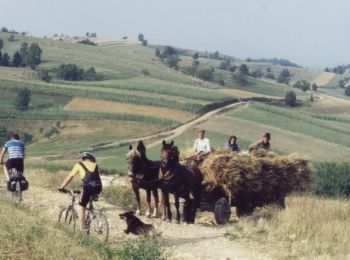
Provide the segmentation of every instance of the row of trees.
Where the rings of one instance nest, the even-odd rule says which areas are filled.
[[[346,70],[350,68],[350,64],[346,65],[340,65],[334,68],[327,68],[329,67],[325,68],[326,73],[327,72],[332,72],[338,74],[343,74]]]
[[[41,50],[40,46],[36,43],[32,43],[29,47],[27,42],[23,42],[21,45],[20,50],[16,51],[11,59],[10,55],[6,52],[5,51],[2,55],[2,50],[4,46],[4,42],[1,38],[0,41],[0,66],[11,67],[24,67],[28,66],[34,69],[41,63],[42,48]]]
[[[95,69],[94,67],[91,67],[86,70],[82,68],[75,64],[62,64],[57,68],[51,71],[47,70],[43,70],[39,71],[39,78],[44,81],[46,82],[50,82],[54,76],[59,79],[70,81],[81,81],[79,80],[96,81],[103,80],[103,79],[102,75],[98,74]]]

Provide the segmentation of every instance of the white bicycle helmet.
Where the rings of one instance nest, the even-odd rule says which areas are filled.
[[[83,152],[81,153],[81,157],[84,161],[84,159],[89,159],[93,161],[94,163],[96,160],[96,159],[94,155],[92,153],[88,152]]]

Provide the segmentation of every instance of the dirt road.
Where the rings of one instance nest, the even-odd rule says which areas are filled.
[[[145,141],[158,138],[160,140],[147,144],[147,148],[151,148],[161,143],[163,139],[167,140],[176,138],[182,134],[188,129],[197,125],[209,119],[213,116],[220,113],[247,103],[245,102],[236,102],[238,103],[230,104],[225,106],[211,111],[195,119],[185,123],[179,126],[174,129],[147,136],[135,138],[107,144],[95,146],[94,148],[102,148],[114,146],[118,146],[122,144],[136,142],[141,139]]]
[[[167,250],[170,254],[170,259],[257,259],[272,259],[270,256],[256,248],[249,247],[250,245],[234,241],[230,241],[225,235],[227,227],[221,226],[199,224],[189,225],[161,222],[159,219],[152,219],[141,217],[144,222],[153,224],[161,233],[166,242]],[[57,218],[59,210],[69,203],[69,195],[57,193],[40,187],[35,187],[31,186],[29,190],[24,193],[24,203],[29,206],[32,210],[39,210],[45,215],[53,219]],[[126,235],[123,231],[126,226],[125,222],[120,219],[118,215],[124,211],[119,208],[103,201],[97,202],[107,208],[106,214],[110,225],[110,243],[117,243],[123,240],[136,238],[132,235]],[[4,181],[0,184],[1,194],[3,194],[5,189]],[[206,220],[207,216],[202,216],[202,221]],[[201,222],[201,217],[199,217],[199,222]]]

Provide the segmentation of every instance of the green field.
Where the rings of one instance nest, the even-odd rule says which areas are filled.
[[[170,69],[154,55],[155,46],[142,46],[136,42],[126,41],[103,42],[95,46],[79,44],[73,39],[56,40],[15,35],[15,41],[7,41],[9,34],[0,33],[0,38],[5,40],[4,48],[11,56],[18,49],[23,41],[30,43],[37,42],[43,50],[42,63],[38,68],[51,70],[62,64],[74,63],[86,69],[92,66],[105,78],[101,81],[82,81],[74,82],[55,79],[48,83],[39,80],[37,72],[27,68],[10,68],[0,67],[0,124],[5,126],[9,131],[27,132],[33,136],[33,142],[28,145],[27,154],[34,159],[27,162],[30,167],[59,167],[69,168],[74,161],[78,159],[78,152],[101,144],[141,137],[175,127],[185,121],[180,118],[167,117],[165,112],[169,108],[175,114],[186,113],[194,118],[210,108],[213,103],[233,101],[237,92],[239,97],[256,97],[263,96],[283,98],[286,92],[292,89],[290,86],[265,79],[248,78],[249,83],[243,86],[234,81],[230,72],[218,69],[221,60],[200,58],[200,68],[216,67],[215,76],[220,75],[225,81],[225,87],[213,82],[206,82],[187,75],[178,70]],[[317,160],[344,158],[343,154],[350,150],[348,120],[325,120],[326,116],[306,106],[292,110],[261,104],[249,104],[242,108],[216,116],[190,130],[174,140],[182,151],[191,148],[198,128],[206,128],[214,149],[222,148],[229,135],[236,134],[242,150],[246,149],[250,143],[260,138],[263,131],[271,131],[273,135],[273,149],[279,153],[302,152]],[[125,156],[128,146],[120,146],[95,151],[101,162],[102,168],[116,170],[122,173],[126,173]],[[106,106],[112,102],[116,104],[135,105],[139,108],[139,113],[133,110],[121,112],[117,110],[105,112],[92,108],[87,111],[77,111],[64,109],[76,98],[99,101]],[[15,90],[20,87],[26,87],[31,91],[32,97],[29,109],[23,112],[14,110],[13,103],[16,95]],[[304,68],[287,68],[292,72],[291,82],[301,79],[312,81],[322,72]],[[264,72],[269,67],[277,75],[285,67],[259,63],[247,62],[250,71],[259,68]],[[342,94],[334,85],[340,80],[338,76],[320,91],[337,96]],[[60,133],[47,138],[42,134],[59,121],[61,125]],[[149,150],[150,158],[155,159],[159,158],[160,145]],[[180,66],[190,66],[192,58],[188,56],[181,56]],[[310,95],[294,88],[299,100],[306,101]],[[144,110],[157,108],[154,113],[145,115]],[[244,62],[236,59],[233,64],[239,65]],[[147,70],[150,75],[145,75],[141,70]],[[195,52],[187,49],[188,53]]]

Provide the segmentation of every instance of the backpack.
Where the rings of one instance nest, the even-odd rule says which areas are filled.
[[[83,180],[83,183],[84,187],[89,187],[102,189],[102,182],[99,173],[99,172],[97,164],[94,172],[89,171],[82,161],[78,164],[83,168],[85,172],[85,176]]]

